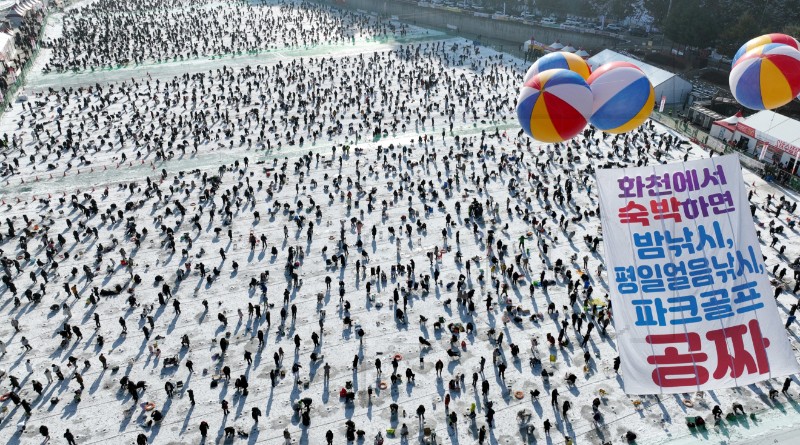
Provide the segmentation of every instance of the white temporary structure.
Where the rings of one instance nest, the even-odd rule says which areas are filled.
[[[527,51],[535,49],[544,50],[548,48],[548,45],[542,42],[537,41],[533,38],[522,43],[522,51]]]
[[[14,42],[14,38],[9,34],[0,32],[0,60],[6,61],[13,60],[16,55],[16,50]]]
[[[768,110],[764,110],[745,118],[739,118],[736,124],[736,129],[732,138],[743,148],[748,149],[753,155],[757,156],[765,161],[779,164],[788,163],[794,159],[800,157],[800,121],[791,118]]]
[[[715,121],[711,126],[710,135],[718,139],[726,142],[732,140],[736,130],[736,126],[738,122],[743,116],[741,112],[737,112],[736,114],[725,119]]]

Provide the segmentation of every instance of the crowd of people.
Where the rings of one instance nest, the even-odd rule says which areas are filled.
[[[24,111],[16,123],[19,131],[3,136],[8,146],[19,149],[7,153],[0,167],[0,174],[7,179],[20,175],[25,181],[48,175],[59,175],[113,168],[118,164],[139,164],[189,157],[215,151],[235,153],[257,150],[303,149],[344,137],[348,142],[369,141],[377,138],[435,129],[437,139],[453,133],[456,126],[472,128],[472,122],[493,130],[488,121],[506,121],[513,106],[516,81],[514,67],[503,63],[502,56],[471,59],[477,50],[465,44],[439,42],[430,44],[399,46],[397,50],[341,57],[316,57],[236,69],[224,66],[206,73],[186,74],[169,80],[133,79],[129,82],[48,91],[21,105]],[[483,83],[493,86],[491,96],[477,87]]]
[[[310,2],[284,2],[278,7],[270,6],[265,2],[203,0],[199,1],[135,0],[123,2],[112,0],[99,0],[69,10],[64,14],[62,35],[45,43],[52,48],[52,57],[44,70],[56,72],[116,67],[120,65],[195,59],[199,57],[228,55],[314,46],[353,43],[358,39],[405,35],[405,27],[379,20],[371,16],[352,13],[332,13],[331,8]]]
[[[14,40],[15,55],[13,59],[5,60],[4,64],[5,68],[0,76],[0,100],[7,97],[12,87],[17,81],[20,76],[24,73],[23,69],[37,52],[39,40],[39,35],[44,24],[45,12],[41,9],[35,8],[28,11],[21,21],[18,28],[5,30],[6,32],[13,36]]]
[[[165,435],[190,443],[240,438],[252,442],[338,444],[364,438],[379,444],[391,436],[440,443],[468,438],[479,443],[518,443],[548,436],[557,444],[581,437],[596,442],[631,440],[642,434],[624,420],[635,409],[622,394],[611,304],[608,297],[593,172],[596,168],[646,165],[706,156],[650,122],[628,135],[613,136],[588,128],[570,143],[543,145],[523,136],[514,120],[515,98],[525,65],[462,40],[450,39],[354,56],[299,58],[243,68],[226,67],[165,81],[142,78],[119,83],[44,91],[4,116],[1,174],[7,189],[23,182],[31,189],[25,197],[4,195],[0,228],[0,314],[11,322],[0,328],[4,426],[17,421],[24,435],[63,436],[67,443],[160,443]],[[799,276],[787,257],[796,205],[785,197],[752,190],[753,213],[766,232],[764,250],[782,308],[793,318]],[[302,17],[323,34],[326,23],[357,23],[382,28],[358,16],[308,5],[278,6],[264,16]],[[717,393],[736,413],[765,406],[756,394]],[[91,59],[81,59],[82,47],[75,46],[68,60],[117,60],[118,48],[97,49]],[[121,182],[100,173],[144,167],[145,176]],[[79,175],[106,179],[78,190],[67,185]],[[213,168],[193,167],[191,161],[205,157],[227,159]],[[714,421],[726,410],[710,407],[696,416]],[[139,2],[120,3],[119,15],[134,14]],[[163,8],[148,13],[167,18],[176,10]],[[205,33],[224,34],[222,26],[213,25]],[[121,33],[121,23],[102,25]]]

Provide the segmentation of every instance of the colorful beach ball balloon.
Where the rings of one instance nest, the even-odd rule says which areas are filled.
[[[585,128],[592,110],[592,94],[585,80],[578,74],[572,71],[564,69],[552,69],[537,74],[524,84],[521,90],[517,105],[517,115],[521,126],[525,133],[538,141],[552,143],[560,142],[573,138]]]
[[[729,76],[729,84],[734,98],[745,107],[755,110],[764,110],[777,108],[788,103],[800,93],[800,51],[784,44],[769,44],[758,47],[747,52],[737,61]]]
[[[524,77],[523,83],[529,80],[539,73],[552,69],[565,69],[578,73],[584,80],[588,78],[591,73],[591,68],[585,60],[575,54],[561,51],[550,53],[540,58],[529,68]]]
[[[632,63],[624,62],[610,62],[595,70],[589,78],[587,82],[593,94],[593,108],[590,122],[600,130],[610,133],[624,133],[639,127],[651,115],[655,102],[655,96],[654,89],[649,79],[641,69]]]
[[[784,44],[796,49],[800,50],[800,45],[796,39],[786,34],[775,33],[771,33],[754,38],[742,45],[735,55],[732,60],[732,67],[736,65],[736,63],[745,53],[758,47],[769,44]]]

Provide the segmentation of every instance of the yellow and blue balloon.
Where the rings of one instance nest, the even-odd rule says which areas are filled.
[[[736,65],[736,63],[743,55],[749,51],[764,45],[771,44],[782,44],[787,45],[795,49],[800,50],[800,45],[797,40],[790,36],[785,34],[775,33],[771,33],[754,38],[742,45],[732,59],[732,67]]]
[[[591,75],[591,68],[585,60],[575,54],[561,51],[550,53],[540,58],[530,66],[523,79],[523,83],[528,81],[536,75],[542,72],[553,69],[566,69],[577,73],[585,80]]]
[[[550,69],[536,74],[524,83],[519,96],[516,109],[519,122],[525,133],[539,141],[551,143],[561,142],[572,138],[579,134],[585,127],[591,114],[593,105],[593,98],[591,89],[582,76],[576,72],[565,69]]]
[[[645,73],[636,65],[626,62],[610,62],[595,70],[587,81],[593,95],[593,108],[590,122],[600,130],[610,133],[625,133],[638,127],[647,120],[653,109],[655,102],[654,88]]]
[[[756,110],[764,110],[777,108],[788,103],[800,94],[800,52],[794,46],[781,43],[769,43],[749,49],[737,59],[729,76],[729,85],[734,98],[745,107]]]

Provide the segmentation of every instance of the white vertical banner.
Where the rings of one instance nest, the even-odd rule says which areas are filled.
[[[798,165],[800,162],[800,150],[798,150],[797,155],[796,154],[794,165],[792,169],[792,174],[793,176],[796,172],[798,167]]]
[[[601,209],[603,236],[613,313],[625,392],[629,394],[681,393],[739,386],[797,373],[800,369],[779,316],[752,219],[738,156],[728,155],[695,161],[637,168],[598,170],[597,177]]]
[[[664,95],[663,94],[660,101],[659,112],[662,113],[663,113],[665,107],[666,101],[666,96]]]
[[[763,159],[766,155],[768,148],[768,144],[765,142],[761,142],[762,148],[762,149],[759,156],[759,160],[763,160]]]

